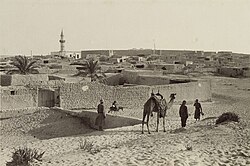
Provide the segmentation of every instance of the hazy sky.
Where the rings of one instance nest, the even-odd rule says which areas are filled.
[[[36,54],[45,54],[59,50],[59,37],[61,29],[64,29],[66,44],[66,50],[104,49],[153,48],[154,39],[156,44],[156,48],[169,49],[216,50],[230,50],[237,52],[250,53],[250,0],[168,0],[164,1],[156,0],[135,1],[123,0],[106,0],[102,1],[74,0],[0,0],[0,55],[7,54],[30,54],[31,50]]]

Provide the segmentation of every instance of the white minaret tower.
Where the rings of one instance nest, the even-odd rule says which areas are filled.
[[[60,37],[61,37],[59,41],[60,43],[60,53],[63,54],[61,53],[65,52],[65,47],[64,43],[65,43],[63,31],[62,29],[61,33]]]

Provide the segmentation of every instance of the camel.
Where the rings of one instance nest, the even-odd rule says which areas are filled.
[[[170,99],[168,103],[166,101],[163,97],[159,92],[157,94],[151,93],[151,97],[148,99],[144,105],[143,115],[142,126],[142,134],[144,134],[144,125],[146,116],[147,116],[147,120],[146,124],[147,126],[148,132],[150,135],[149,125],[149,123],[148,125],[150,115],[153,116],[153,112],[157,112],[157,123],[156,132],[158,132],[159,120],[162,116],[163,120],[163,131],[166,132],[165,125],[165,118],[167,109],[169,109],[172,107],[175,97],[176,93],[172,93],[170,96]],[[162,98],[160,99],[159,99],[155,96],[159,96]]]

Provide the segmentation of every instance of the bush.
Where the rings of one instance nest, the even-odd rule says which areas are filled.
[[[79,145],[80,149],[84,150],[85,151],[91,153],[89,154],[94,154],[100,152],[101,151],[100,147],[95,147],[93,142],[87,141],[85,138],[84,143],[82,139],[79,140]]]
[[[85,138],[84,143],[82,139],[79,140],[79,145],[80,149],[82,149],[88,152],[92,152],[90,151],[92,150],[94,145],[93,146],[93,142],[88,142]]]
[[[239,122],[239,116],[237,114],[230,112],[225,112],[227,113],[223,113],[221,116],[220,115],[216,121],[216,124],[220,124],[220,123],[228,121],[232,121]]]
[[[29,149],[31,148],[23,147],[25,148],[21,148],[15,149],[15,150],[12,155],[12,161],[7,163],[6,165],[9,166],[16,166],[20,165],[24,166],[28,166],[31,164],[29,163],[35,160],[40,161],[41,161],[42,157],[45,152],[39,153],[37,149]]]
[[[7,163],[6,165],[9,166],[13,166],[20,165],[27,166],[31,164],[29,163],[35,160],[40,161],[42,160],[42,157],[45,152],[39,153],[37,149],[31,149],[26,147],[22,148],[19,147],[18,149],[15,149],[12,155],[12,161]]]

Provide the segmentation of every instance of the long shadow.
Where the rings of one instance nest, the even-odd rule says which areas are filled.
[[[81,120],[82,119],[75,118],[69,115],[62,113],[53,112],[51,109],[52,113],[40,123],[42,126],[29,131],[29,135],[30,134],[36,138],[40,139],[41,140],[55,138],[60,137],[64,137],[76,135],[89,133],[94,131],[94,130],[85,125]]]
[[[108,131],[100,132],[95,129],[97,127],[93,127],[93,119],[95,119],[96,115],[96,114],[94,114],[95,116],[90,119],[89,115],[92,116],[93,114],[88,112],[84,114],[82,113],[74,113],[74,115],[71,115],[60,110],[51,110],[51,112],[48,117],[47,117],[40,123],[41,127],[30,130],[29,133],[30,134],[36,138],[42,140],[61,137],[75,136],[84,135],[100,135],[113,134],[119,132],[140,132],[142,131],[128,130],[124,130],[120,129]],[[117,128],[118,127],[131,126],[136,125],[141,123],[141,120],[131,119],[127,117],[107,116],[106,121],[105,129]]]

